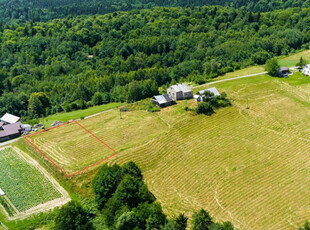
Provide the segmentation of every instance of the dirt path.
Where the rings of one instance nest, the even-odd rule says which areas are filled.
[[[207,83],[193,87],[194,88],[198,88],[203,86],[210,85],[223,82],[239,79],[253,77],[261,75],[267,74],[267,72],[262,72],[258,73],[247,75],[236,77],[220,80],[215,81]]]
[[[8,146],[6,146],[12,148],[27,162],[33,166],[38,170],[45,175],[45,176],[61,194],[61,197],[36,206],[23,212],[20,212],[13,216],[14,217],[7,216],[8,220],[24,219],[32,215],[38,213],[45,212],[47,211],[63,205],[70,201],[71,199],[69,195],[66,191],[40,164],[25,153],[16,147]],[[2,149],[4,148],[0,148],[0,150]]]

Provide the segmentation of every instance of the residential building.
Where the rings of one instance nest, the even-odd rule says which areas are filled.
[[[190,99],[193,97],[193,92],[192,90],[187,84],[183,83],[181,84],[179,84],[171,86],[167,89],[167,92],[170,96],[172,98],[175,100],[179,100]]]

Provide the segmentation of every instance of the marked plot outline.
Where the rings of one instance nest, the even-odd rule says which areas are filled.
[[[47,129],[25,136],[24,139],[30,144],[67,177],[70,178],[114,156],[118,154],[115,150],[78,122],[76,120],[64,123],[58,126]]]

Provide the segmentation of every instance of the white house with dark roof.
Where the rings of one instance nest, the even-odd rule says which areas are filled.
[[[20,117],[18,117],[14,115],[7,113],[6,113],[0,118],[0,122],[2,122],[4,124],[12,124],[16,123],[20,121]]]
[[[170,86],[167,90],[167,92],[174,100],[178,100],[191,99],[193,96],[193,92],[191,88],[187,84],[183,83],[181,84],[174,85]]]
[[[214,94],[214,96],[220,96],[220,94],[216,87],[212,87],[212,88],[205,89],[197,92],[194,96],[194,99],[199,102],[204,101],[205,101],[205,97],[204,93],[207,91],[208,91]]]
[[[159,95],[155,96],[151,99],[156,105],[162,108],[168,106],[169,106],[175,103],[173,99],[167,94],[162,94],[164,95]]]

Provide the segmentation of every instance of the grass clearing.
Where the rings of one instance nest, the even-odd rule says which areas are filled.
[[[6,196],[9,200],[20,213],[40,204],[42,204],[57,198],[61,198],[61,194],[45,176],[45,175],[32,165],[26,161],[24,157],[14,149],[10,147],[0,149],[0,166],[1,170],[0,179],[0,185],[1,189],[5,192]]]
[[[220,80],[231,78],[247,75],[254,74],[258,73],[263,72],[265,71],[264,66],[252,66],[243,69],[228,73],[222,76],[220,76],[214,79],[215,81]]]
[[[281,66],[292,67],[296,66],[296,63],[298,63],[300,59],[300,57],[303,57],[303,59],[308,61],[309,64],[310,62],[310,50],[304,50],[306,51],[299,52],[283,58],[279,58],[279,63]]]
[[[50,127],[53,122],[56,121],[66,122],[72,120],[80,119],[81,117],[85,117],[98,113],[112,109],[113,109],[121,105],[121,103],[108,103],[110,104],[106,104],[98,106],[91,107],[87,109],[82,110],[78,110],[70,112],[64,113],[59,113],[52,115],[49,116],[40,120],[39,122],[45,125],[45,127]]]

